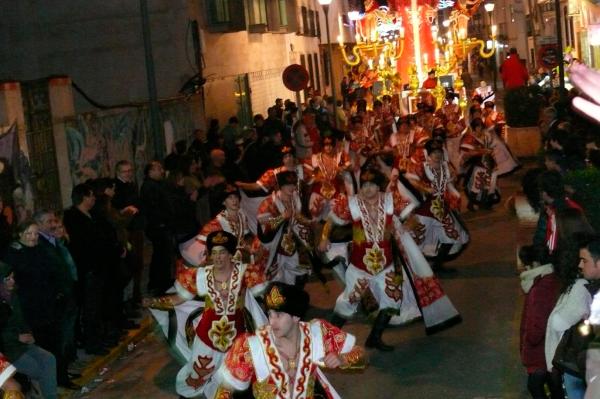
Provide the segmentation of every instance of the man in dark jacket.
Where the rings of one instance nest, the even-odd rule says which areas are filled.
[[[56,313],[57,349],[55,355],[57,362],[57,375],[59,385],[77,389],[76,385],[71,382],[67,372],[69,360],[73,358],[76,351],[75,340],[75,326],[78,312],[76,303],[74,286],[77,279],[77,272],[75,264],[68,250],[55,235],[59,224],[57,216],[53,211],[43,209],[34,213],[34,219],[39,227],[39,236],[38,243],[53,270],[56,280],[57,294],[56,307],[61,311]]]
[[[71,197],[73,205],[64,212],[64,225],[70,237],[69,249],[77,267],[78,276],[77,293],[78,305],[82,310],[83,341],[87,353],[101,355],[107,353],[102,344],[102,328],[101,317],[106,268],[103,262],[105,250],[101,231],[90,213],[95,203],[95,197],[92,187],[87,184],[78,184],[73,188]]]
[[[150,265],[148,289],[154,296],[160,295],[172,285],[173,251],[174,253],[172,221],[174,212],[171,208],[168,190],[164,181],[164,169],[159,161],[151,161],[144,169],[145,178],[140,191],[142,208],[146,218],[146,227],[145,232],[153,247],[152,257]]]
[[[127,227],[127,239],[131,247],[126,259],[128,265],[133,279],[133,303],[139,303],[141,298],[141,280],[144,264],[144,257],[143,253],[144,245],[144,218],[141,212],[141,201],[138,187],[134,179],[134,171],[133,164],[126,160],[121,160],[116,165],[115,194],[112,200],[113,207],[123,216],[133,216]]]

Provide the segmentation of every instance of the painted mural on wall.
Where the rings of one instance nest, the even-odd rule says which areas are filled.
[[[16,122],[8,126],[4,127],[0,126],[0,197],[3,201],[5,205],[11,206],[16,213],[18,221],[22,221],[33,211],[32,171],[27,155],[20,149],[17,136],[18,132],[18,127]]]
[[[70,168],[73,184],[80,184],[90,179],[115,175],[115,164],[121,160],[130,160],[136,167],[137,179],[140,183],[143,178],[143,169],[145,164],[152,159],[154,152],[153,141],[150,136],[149,121],[149,112],[145,107],[134,109],[122,109],[81,114],[65,123],[65,130],[67,136]],[[172,101],[160,104],[162,121],[172,126],[174,140],[189,139],[193,131],[193,122],[189,103],[182,101]]]

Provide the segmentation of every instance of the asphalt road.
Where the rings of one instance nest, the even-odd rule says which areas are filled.
[[[516,242],[523,234],[518,232],[517,218],[500,203],[492,211],[464,212],[463,217],[471,236],[471,243],[450,265],[458,269],[458,275],[442,279],[442,286],[463,317],[463,323],[433,336],[426,336],[422,323],[389,329],[384,334],[385,341],[396,346],[392,353],[370,352],[370,365],[364,372],[356,374],[328,372],[330,380],[344,399],[373,398],[393,398],[414,399],[429,398],[458,399],[527,398],[525,372],[520,363],[518,351],[518,332],[522,298],[515,266]],[[151,334],[134,349],[112,364],[104,374],[98,376],[93,391],[77,397],[96,398],[177,398],[174,388],[174,378],[179,366],[169,353],[159,334]],[[329,293],[317,282],[309,282],[308,289],[311,295],[312,316],[321,317],[329,313],[341,286],[333,279],[328,282]],[[518,189],[521,173],[501,179],[499,184],[504,201]],[[357,336],[360,342],[364,342],[369,328],[364,319],[348,323],[346,329]]]

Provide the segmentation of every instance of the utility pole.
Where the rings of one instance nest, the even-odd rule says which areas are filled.
[[[326,33],[328,44],[327,50],[329,61],[329,72],[333,102],[333,126],[337,129],[337,107],[336,88],[337,82],[334,81],[333,62],[333,55],[331,39],[330,35],[329,18],[329,7],[332,0],[319,0],[319,2],[322,6],[324,11],[324,15],[326,24]]]
[[[149,100],[150,122],[150,131],[152,136],[154,147],[154,158],[158,160],[162,159],[165,154],[165,145],[163,131],[161,124],[160,113],[158,104],[155,72],[152,48],[151,33],[149,19],[147,0],[140,0],[140,7],[142,23],[142,29],[144,46],[145,62]]]
[[[560,6],[560,0],[554,0],[555,13],[556,25],[556,30],[558,49],[558,60],[559,82],[559,94],[561,102],[565,102],[565,75],[563,55],[562,32],[562,26]]]

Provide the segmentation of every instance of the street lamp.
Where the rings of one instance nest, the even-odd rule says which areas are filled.
[[[319,4],[323,7],[326,27],[326,32],[328,47],[328,55],[329,61],[328,65],[329,69],[329,73],[333,103],[333,124],[337,129],[337,109],[336,88],[336,84],[334,80],[333,69],[332,47],[330,35],[330,31],[328,14],[330,3],[331,5],[332,0],[319,0]]]
[[[490,25],[492,36],[492,40],[496,40],[496,34],[495,30],[496,28],[493,24],[493,11],[496,5],[492,2],[484,3],[484,10],[488,13],[489,17]],[[497,91],[497,61],[496,57],[498,52],[495,50],[492,61],[492,73],[494,93]]]

